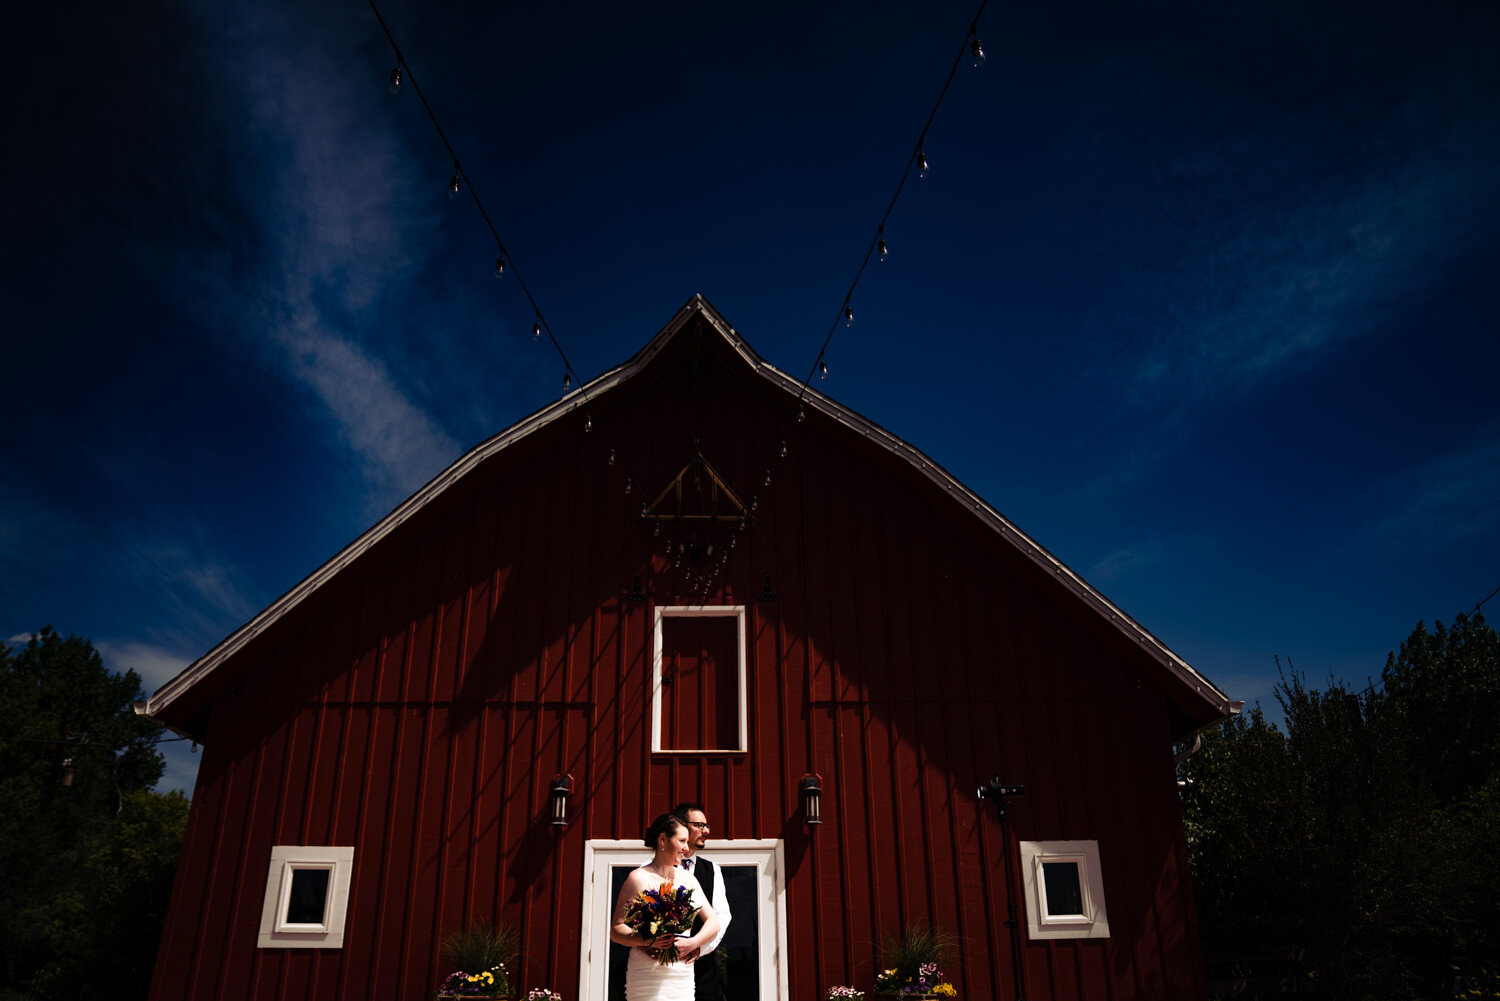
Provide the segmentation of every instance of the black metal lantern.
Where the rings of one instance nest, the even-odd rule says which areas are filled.
[[[573,780],[571,775],[558,775],[553,781],[550,792],[551,802],[551,825],[555,827],[565,827],[568,823],[568,801],[571,795],[572,785]]]
[[[822,789],[819,777],[815,774],[808,774],[801,778],[800,787],[805,816],[805,823],[810,826],[821,825],[820,801]]]

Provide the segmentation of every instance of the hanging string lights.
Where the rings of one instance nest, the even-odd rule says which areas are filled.
[[[818,351],[813,369],[804,379],[796,399],[795,424],[802,425],[808,420],[804,402],[814,370],[822,381],[828,376],[827,351],[841,320],[845,329],[853,326],[852,297],[872,256],[883,262],[889,260],[890,250],[883,230],[913,168],[921,179],[928,176],[931,168],[924,149],[926,137],[960,64],[966,55],[974,68],[982,67],[987,59],[978,32],[978,23],[988,0],[981,0],[960,48],[877,227],[832,326]],[[539,342],[544,329],[563,364],[563,394],[571,393],[575,370],[517,269],[477,193],[374,1],[368,1],[395,53],[396,64],[388,75],[388,90],[395,95],[407,86],[414,91],[453,160],[453,172],[448,181],[449,198],[456,199],[466,187],[495,241],[497,250],[493,272],[496,279],[503,278],[508,266],[515,276],[515,283],[534,310],[532,342]],[[730,532],[725,545],[715,548],[711,542],[700,549],[695,542],[693,554],[709,559],[706,571],[683,570],[689,589],[705,597],[737,542],[736,532]],[[684,541],[669,539],[666,550],[675,568],[682,570],[683,558],[690,554]],[[594,416],[587,385],[580,380],[578,386],[585,408],[583,432],[593,432]],[[758,492],[751,493],[747,513],[738,520],[738,533],[745,533],[761,503]],[[777,439],[776,458],[787,459],[789,452],[785,426]],[[608,445],[606,464],[612,468],[617,462],[616,448],[606,430],[602,432]],[[760,487],[769,488],[772,483],[772,463],[765,464]],[[634,481],[626,468],[623,491],[629,496]],[[661,520],[653,518],[653,536],[660,536]],[[647,518],[648,508],[642,501],[641,518]]]
[[[932,108],[918,136],[885,210],[878,221],[873,236],[844,296],[839,310],[817,353],[813,367],[804,378],[795,401],[795,425],[805,425],[807,418],[805,399],[815,372],[820,380],[827,380],[829,367],[827,355],[830,344],[841,323],[846,330],[853,326],[852,299],[872,256],[883,262],[889,260],[890,250],[884,231],[885,227],[913,169],[917,171],[920,180],[930,175],[930,164],[925,151],[926,138],[951,85],[958,68],[967,56],[972,66],[978,68],[986,62],[983,45],[978,36],[978,24],[988,0],[981,0]],[[783,460],[789,455],[786,437],[787,425],[782,425],[775,452]],[[767,463],[761,486],[768,489],[771,484],[771,466]],[[759,506],[759,496],[757,492],[750,498],[750,511],[755,512]],[[753,515],[740,521],[739,530],[744,533],[753,519]]]

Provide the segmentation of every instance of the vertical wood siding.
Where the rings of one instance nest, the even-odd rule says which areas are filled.
[[[520,982],[576,995],[584,840],[637,837],[653,815],[683,797],[707,801],[718,838],[785,838],[791,996],[812,1001],[836,983],[872,984],[882,935],[921,919],[959,935],[947,972],[965,999],[1013,997],[1004,864],[1016,865],[1016,840],[1097,839],[1112,935],[1108,940],[1028,942],[1023,948],[1029,998],[1151,999],[1199,996],[1203,986],[1168,737],[1168,706],[1151,663],[928,481],[815,412],[803,426],[709,336],[701,386],[693,385],[693,332],[683,332],[632,383],[600,402],[593,434],[566,418],[508,448],[447,491],[202,683],[212,717],[152,1000],[424,999],[443,975],[438,938],[471,917],[494,917],[524,928]],[[689,460],[695,433],[709,462],[761,505],[710,602],[749,604],[749,754],[650,754],[651,609],[689,601],[638,509]],[[270,849],[275,844],[353,845],[357,848],[342,950],[260,950],[255,946]],[[973,791],[994,773],[1028,788],[1012,810],[1012,843]],[[803,824],[796,786],[807,771],[822,775],[824,825],[813,833]],[[548,788],[559,772],[575,778],[568,828],[549,826]],[[758,483],[783,434],[791,456],[774,462],[771,487]],[[605,428],[623,461],[607,465]],[[638,574],[651,600],[628,600]],[[777,600],[755,601],[768,575]]]

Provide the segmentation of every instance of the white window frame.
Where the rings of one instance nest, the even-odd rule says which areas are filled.
[[[342,948],[354,852],[354,847],[314,846],[274,846],[271,850],[258,942],[258,948]],[[286,920],[294,872],[318,869],[327,870],[330,874],[324,905],[323,920],[319,923],[291,923]]]
[[[1109,938],[1109,931],[1097,840],[1062,840],[1060,841],[1020,842],[1021,863],[1030,939]],[[1049,914],[1047,907],[1045,882],[1042,865],[1049,862],[1071,862],[1078,866],[1082,905],[1082,914]]]
[[[652,753],[675,754],[729,754],[746,753],[748,749],[747,605],[688,606],[656,606],[654,618],[652,671],[652,702],[651,745]],[[736,748],[695,749],[685,748],[662,748],[662,714],[664,641],[663,622],[668,617],[735,618],[737,626],[738,740]]]

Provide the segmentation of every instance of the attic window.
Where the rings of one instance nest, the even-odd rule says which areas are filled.
[[[747,750],[746,606],[663,606],[656,608],[653,644],[652,706],[652,752],[734,753]]]
[[[1020,842],[1021,860],[1030,939],[1081,938],[1108,938],[1109,934],[1097,841],[1077,840],[1073,841]]]
[[[277,846],[272,848],[258,942],[259,948],[341,948],[352,872],[353,847],[302,846]]]

